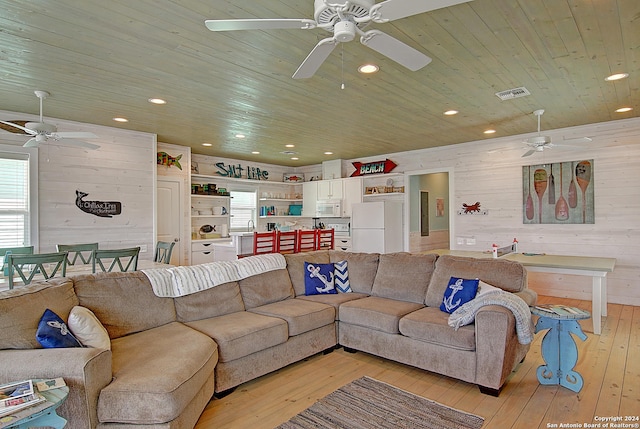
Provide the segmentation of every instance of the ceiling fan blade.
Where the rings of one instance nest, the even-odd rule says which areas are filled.
[[[361,43],[370,48],[382,54],[403,66],[413,71],[416,71],[429,64],[432,60],[431,58],[400,41],[378,30],[370,30],[361,37]]]
[[[528,151],[523,154],[522,157],[527,157],[535,153],[537,151],[534,149],[532,149]]]
[[[100,148],[100,146],[95,144],[86,142],[81,140],[71,139],[55,139],[56,143],[68,146],[80,147],[93,150]]]
[[[339,43],[333,38],[325,38],[318,43],[298,68],[292,77],[295,79],[311,78]]]
[[[582,137],[580,138],[563,139],[558,145],[564,146],[568,146],[564,144],[567,143],[572,144],[575,143],[588,143],[594,140],[588,137]]]
[[[225,31],[248,30],[292,29],[314,29],[317,25],[315,21],[308,19],[232,19],[230,20],[206,20],[205,24],[208,29],[212,31]]]
[[[23,126],[10,122],[4,121],[0,121],[0,123],[19,129],[30,135],[36,135],[37,133],[32,130],[28,129]]]
[[[25,147],[37,147],[42,143],[35,138],[31,138],[22,146]]]
[[[433,0],[427,1],[405,0],[386,0],[373,6],[370,10],[371,19],[375,22],[386,22],[395,20],[410,16],[428,12],[434,10],[472,1],[473,0]]]
[[[98,138],[98,136],[93,133],[89,132],[57,132],[50,135],[57,140],[64,138],[78,138],[91,139]]]

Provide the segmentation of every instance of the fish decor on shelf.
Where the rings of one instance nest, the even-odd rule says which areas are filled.
[[[175,165],[178,169],[182,170],[181,164],[179,162],[183,155],[181,154],[176,157],[173,157],[164,151],[160,152],[157,152],[157,165],[164,165],[170,167]]]

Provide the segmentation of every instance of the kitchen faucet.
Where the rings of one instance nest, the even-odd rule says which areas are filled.
[[[250,232],[255,230],[255,224],[253,220],[251,219],[250,219],[247,224],[247,231]]]

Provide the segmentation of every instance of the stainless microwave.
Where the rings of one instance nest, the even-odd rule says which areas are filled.
[[[342,217],[342,200],[321,200],[317,201],[316,208],[316,217]]]

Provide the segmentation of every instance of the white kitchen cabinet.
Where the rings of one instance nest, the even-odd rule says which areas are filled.
[[[332,179],[330,180],[322,180],[316,182],[317,186],[317,200],[341,200],[343,197],[343,179]]]
[[[343,179],[343,194],[344,196],[342,200],[342,217],[351,217],[352,213],[352,208],[353,204],[360,203],[362,202],[362,196],[363,192],[362,187],[362,178],[358,177],[352,177]]]
[[[308,182],[303,182],[303,201],[302,216],[311,217],[316,217],[316,203],[318,199],[317,192],[317,181],[312,181]]]

